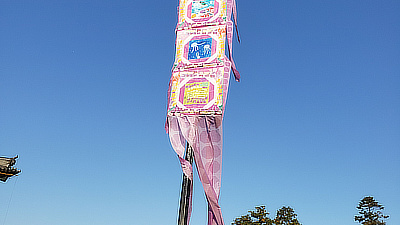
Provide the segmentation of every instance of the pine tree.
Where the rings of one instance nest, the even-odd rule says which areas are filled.
[[[363,225],[386,225],[385,219],[386,219],[390,216],[384,214],[380,211],[384,210],[384,206],[383,206],[376,201],[372,196],[366,196],[360,201],[358,206],[356,207],[359,211],[359,215],[354,218],[356,222],[360,223]]]
[[[297,215],[291,207],[287,207],[283,206],[281,209],[277,210],[277,214],[274,220],[274,224],[277,225],[301,225],[297,219]]]
[[[249,211],[249,214],[245,215],[235,219],[232,225],[273,225],[273,220],[272,220],[269,218],[268,217],[269,213],[266,211],[265,206],[257,206],[254,211]]]
[[[251,217],[249,215],[246,215],[242,216],[238,218],[236,218],[232,224],[235,225],[252,225],[253,223]]]

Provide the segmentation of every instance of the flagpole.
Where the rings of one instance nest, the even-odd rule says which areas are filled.
[[[192,180],[190,180],[184,173],[183,176],[182,187],[181,191],[180,206],[179,210],[178,225],[188,225],[189,223],[188,219],[189,215],[189,205],[191,196],[191,191],[193,184]],[[193,150],[191,146],[187,143],[185,156],[185,160],[190,161],[188,162],[192,165],[193,163]]]

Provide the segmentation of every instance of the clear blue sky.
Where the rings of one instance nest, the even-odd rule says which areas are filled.
[[[167,89],[173,63],[177,1],[78,0],[54,1],[0,0],[0,156],[20,155],[17,166],[23,170],[20,176],[0,185],[0,225],[126,225],[167,225],[176,224],[181,182],[180,166],[164,130]],[[226,225],[258,205],[265,204],[272,216],[284,205],[293,207],[303,225],[353,225],[357,202],[366,195],[372,195],[386,207],[385,213],[391,215],[387,225],[400,225],[400,0],[345,0],[327,1],[237,0],[241,43],[234,43],[234,58],[243,78],[241,83],[231,82],[224,121],[224,147],[222,185],[220,201]],[[196,178],[192,225],[206,225],[206,203],[200,181]]]

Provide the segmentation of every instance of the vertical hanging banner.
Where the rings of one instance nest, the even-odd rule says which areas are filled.
[[[221,209],[218,202],[221,184],[222,154],[222,121],[227,97],[230,75],[232,70],[236,81],[240,81],[240,75],[235,66],[232,55],[233,23],[236,27],[236,5],[235,0],[180,0],[178,10],[178,22],[176,28],[176,46],[175,57],[168,92],[167,115],[166,130],[169,134],[171,145],[177,154],[181,164],[183,172],[189,179],[193,180],[193,169],[191,164],[184,158],[186,142],[192,147],[194,152],[194,157],[200,180],[203,186],[208,203],[208,225],[224,225]],[[228,47],[229,59],[225,54]],[[189,224],[190,216],[188,216],[186,224]],[[230,21],[232,16],[234,21]]]

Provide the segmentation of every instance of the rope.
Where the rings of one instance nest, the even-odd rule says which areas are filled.
[[[11,202],[13,195],[16,185],[18,178],[17,176],[14,183],[14,184],[9,200],[5,215],[3,223],[3,225],[5,225],[9,210]]]

